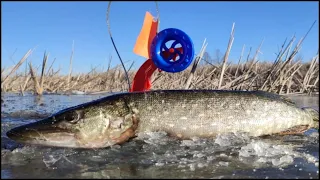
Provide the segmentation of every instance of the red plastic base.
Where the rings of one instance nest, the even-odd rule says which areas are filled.
[[[139,69],[134,78],[130,92],[148,91],[151,87],[151,83],[150,78],[154,72],[157,68],[156,66],[151,59],[148,59]]]

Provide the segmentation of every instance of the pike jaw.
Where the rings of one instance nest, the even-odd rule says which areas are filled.
[[[56,114],[52,116],[34,123],[24,125],[14,128],[7,132],[8,137],[18,142],[38,145],[62,147],[81,148],[101,148],[111,146],[121,142],[117,141],[122,135],[133,126],[132,114],[128,113],[126,116],[121,116],[117,113],[110,113],[110,111],[106,111],[101,108],[87,108],[85,109],[70,109]]]

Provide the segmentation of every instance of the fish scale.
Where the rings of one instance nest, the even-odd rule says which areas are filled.
[[[313,118],[303,110],[299,109],[290,102],[276,95],[259,91],[252,92],[244,91],[215,91],[209,90],[207,91],[177,90],[175,91],[157,91],[144,93],[128,94],[126,98],[135,103],[135,108],[139,110],[139,125],[138,132],[149,131],[167,131],[173,134],[188,138],[195,136],[202,137],[214,136],[221,133],[242,131],[248,133],[253,136],[259,136],[267,134],[278,133],[294,126],[313,124]],[[164,107],[170,107],[170,113],[166,114],[167,109]],[[200,112],[205,115],[199,119],[198,115]],[[152,118],[156,118],[157,122],[151,121]],[[210,125],[214,122],[217,125]],[[148,110],[147,106],[153,110]],[[139,97],[144,95],[146,98]]]
[[[244,132],[252,136],[259,136],[285,132],[293,128],[303,126],[319,128],[319,113],[311,109],[303,109],[296,107],[294,103],[283,97],[272,93],[268,93],[261,91],[235,91],[213,90],[157,90],[155,91],[125,93],[121,93],[109,96],[90,102],[71,107],[56,113],[49,117],[40,121],[14,128],[7,132],[8,137],[20,142],[53,146],[87,148],[93,148],[106,147],[115,144],[125,143],[128,139],[133,137],[139,133],[159,131],[164,131],[171,135],[184,139],[188,139],[194,137],[203,137],[210,138],[215,137],[219,134],[233,132]],[[297,131],[304,130],[298,128]]]

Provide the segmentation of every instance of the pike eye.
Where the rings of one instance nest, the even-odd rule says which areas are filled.
[[[71,118],[69,122],[73,124],[79,121],[80,119],[80,118],[79,114],[75,114],[72,116],[72,120]]]
[[[76,111],[71,113],[70,113],[66,115],[65,120],[69,121],[68,122],[73,124],[76,123],[81,119],[82,119],[83,115],[83,114],[82,110],[81,112]]]

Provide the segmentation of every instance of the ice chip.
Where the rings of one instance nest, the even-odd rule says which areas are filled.
[[[224,166],[228,166],[229,164],[229,162],[220,161],[219,164],[219,165]]]
[[[229,133],[219,134],[215,140],[215,143],[221,146],[233,146],[242,144],[248,142],[250,138],[249,138],[248,134],[244,133],[240,133],[239,132],[235,133]]]
[[[198,166],[200,168],[206,167],[208,165],[203,163],[198,163],[197,167]]]
[[[61,159],[61,156],[57,157],[54,157],[54,156],[50,154],[51,155],[45,155],[43,159],[44,164],[45,162],[46,167],[50,167],[54,165],[57,161]]]
[[[155,163],[156,166],[164,166],[164,163]]]
[[[190,169],[191,171],[195,171],[195,164],[189,164]]]
[[[201,153],[197,153],[199,154],[194,154],[193,157],[196,157],[201,158],[205,156],[205,154]]]
[[[181,146],[196,146],[195,142],[191,140],[182,140],[180,147]]]
[[[212,160],[217,159],[213,156],[207,156],[207,161],[214,161]]]
[[[292,156],[288,155],[285,155],[280,158],[280,163],[283,164],[289,164],[293,163],[293,159],[294,160]]]

